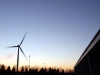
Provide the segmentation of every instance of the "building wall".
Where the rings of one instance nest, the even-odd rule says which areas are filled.
[[[75,69],[75,74],[78,75],[100,75],[100,39],[93,47],[85,56],[77,65],[74,69]]]

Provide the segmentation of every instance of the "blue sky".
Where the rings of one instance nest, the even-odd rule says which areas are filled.
[[[66,69],[72,68],[70,69],[72,69],[82,53],[90,42],[100,27],[100,0],[90,0],[92,1],[86,0],[81,0],[83,1],[77,0],[0,0],[0,47],[0,62],[1,64],[10,65],[16,65],[17,58],[16,60],[16,58],[17,48],[12,48],[6,49],[5,47],[14,45],[18,45],[21,41],[25,33],[26,32],[27,32],[27,36],[26,36],[24,41],[22,45],[21,46],[23,50],[27,56],[31,55],[31,66],[36,66],[43,67],[43,63],[45,63],[45,66],[48,67],[60,67]],[[29,63],[29,61],[25,59],[21,52],[20,51],[20,56],[19,65],[28,65]],[[4,59],[9,55],[7,54],[11,54],[12,57],[8,59]]]

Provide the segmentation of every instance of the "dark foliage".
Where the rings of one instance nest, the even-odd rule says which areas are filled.
[[[47,70],[46,68],[41,68],[38,72],[38,69],[29,69],[29,71],[27,67],[25,68],[26,67],[22,67],[20,72],[16,73],[15,67],[14,67],[11,69],[9,65],[6,70],[4,65],[1,65],[0,70],[0,75],[75,75],[73,71],[72,73],[71,71],[66,73],[66,71],[65,73],[63,69],[62,72],[59,72],[59,69],[54,69],[50,67],[48,71]]]

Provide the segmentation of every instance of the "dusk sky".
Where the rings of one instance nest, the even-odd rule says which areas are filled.
[[[64,69],[73,69],[74,66],[83,52],[86,48],[94,36],[100,28],[100,0],[0,0],[0,64],[3,64],[12,66],[17,64],[17,52],[18,48],[6,48],[6,47],[20,44],[21,41],[25,33],[27,32],[27,34],[21,46],[21,47],[29,59],[29,55],[31,55],[30,60],[30,65],[32,66],[36,66],[43,67],[44,62],[46,67],[60,67]],[[19,65],[20,66],[25,65],[29,65],[29,60],[26,60],[20,50],[19,58],[20,56]]]

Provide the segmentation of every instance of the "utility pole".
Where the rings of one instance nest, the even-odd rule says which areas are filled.
[[[45,63],[43,63],[44,67],[45,69]]]
[[[29,54],[29,70],[30,68],[30,58],[31,56]]]

